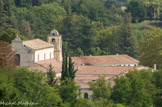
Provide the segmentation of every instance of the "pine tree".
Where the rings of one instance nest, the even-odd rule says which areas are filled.
[[[48,68],[47,76],[48,80],[48,84],[51,86],[52,86],[56,83],[55,76],[56,78],[56,74],[54,70],[53,71],[53,66],[50,64]]]
[[[21,23],[21,27],[20,25],[21,29],[20,27],[20,33],[29,39],[33,39],[34,37],[34,35],[31,29],[31,26],[29,21],[27,21],[23,20]]]
[[[6,22],[8,18],[6,14],[6,11],[4,9],[4,5],[5,5],[3,1],[4,0],[0,0],[0,34],[5,30],[7,29],[7,22]]]
[[[129,13],[125,15],[123,19],[122,23],[120,27],[120,32],[119,34],[121,35],[120,42],[120,53],[123,54],[127,54],[133,57],[135,57],[136,53],[135,51],[137,50],[135,50],[136,44],[135,39],[132,33],[132,29],[130,25],[131,21],[131,17]]]

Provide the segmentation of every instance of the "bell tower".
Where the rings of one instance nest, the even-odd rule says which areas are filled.
[[[48,42],[54,45],[54,58],[59,61],[62,62],[62,35],[59,34],[57,30],[56,31],[55,29],[51,31],[47,38]]]

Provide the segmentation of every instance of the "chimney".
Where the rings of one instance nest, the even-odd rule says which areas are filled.
[[[155,63],[154,66],[154,71],[157,70],[157,67]]]

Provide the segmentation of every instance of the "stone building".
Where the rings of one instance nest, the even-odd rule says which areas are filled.
[[[105,75],[105,79],[113,84],[113,79],[117,76],[122,75],[133,69],[146,69],[146,67],[140,66],[138,65],[139,61],[127,55],[120,55],[116,54],[118,55],[95,56],[88,56],[72,57],[72,60],[74,63],[75,68],[79,70],[76,73],[75,81],[80,87],[79,91],[81,92],[81,97],[84,98],[90,98],[92,94],[92,92],[88,83],[90,81],[95,81],[100,76]],[[39,39],[35,39],[26,41],[22,41],[19,37],[17,37],[13,40],[11,44],[14,50],[19,58],[20,63],[19,67],[27,67],[31,70],[39,70],[43,72],[47,72],[48,70],[48,66],[51,64],[54,68],[57,77],[61,77],[62,65],[62,37],[54,28],[47,37],[47,42],[44,41]]]
[[[11,44],[13,48],[13,49],[18,57],[20,62],[20,67],[31,67],[35,66],[35,62],[36,64],[37,62],[51,59],[55,58],[57,61],[62,62],[62,37],[55,29],[51,31],[51,32],[47,37],[48,42],[42,41],[44,40],[36,39],[31,40],[23,41],[17,36],[14,40],[12,40]]]
[[[75,66],[78,70],[76,73],[75,82],[79,84],[80,88],[79,90],[81,93],[81,97],[84,98],[91,98],[92,92],[88,83],[89,82],[91,81],[92,82],[96,81],[99,77],[104,75],[106,80],[106,81],[111,82],[112,87],[114,85],[113,78],[117,77],[118,76],[123,75],[129,71],[129,70],[138,69],[138,70],[143,69],[148,69],[147,67],[141,66],[139,65],[139,61],[129,56],[124,54],[125,55],[118,55],[118,54],[116,55],[96,56],[86,56],[76,57],[72,57],[72,59],[74,62]]]

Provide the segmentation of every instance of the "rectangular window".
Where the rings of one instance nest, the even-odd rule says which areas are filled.
[[[38,56],[38,62],[39,60],[39,54]]]

